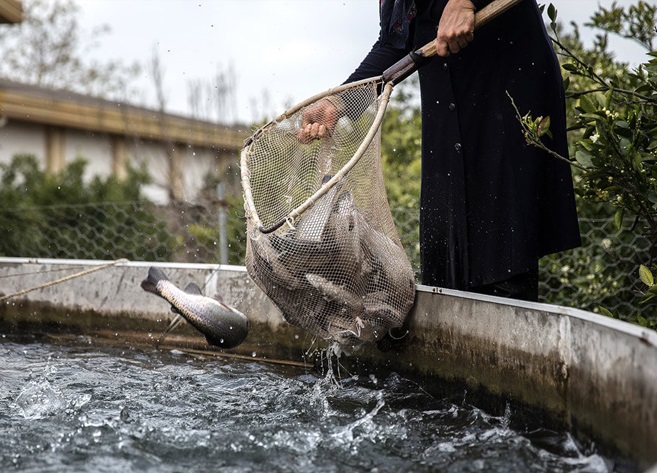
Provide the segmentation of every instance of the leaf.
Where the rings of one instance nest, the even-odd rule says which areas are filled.
[[[648,304],[651,300],[655,299],[657,296],[653,294],[650,294],[639,302],[640,305],[644,305]]]
[[[580,97],[579,102],[580,106],[585,113],[590,113],[592,114],[598,112],[598,108],[596,107],[592,101],[588,96],[584,95],[585,96]]]
[[[598,112],[594,113],[580,113],[577,118],[580,119],[582,118],[594,120],[598,121],[606,119],[605,118],[604,114],[601,112]]]
[[[589,140],[581,140],[578,144],[583,150],[590,151],[594,148],[593,143]]]
[[[579,69],[577,65],[573,63],[566,63],[562,65],[562,68],[567,71],[573,73],[577,73]]]
[[[605,92],[604,96],[605,98],[604,102],[604,106],[607,108],[609,108],[614,92],[614,88],[610,88]]]
[[[627,138],[621,137],[621,138],[618,143],[620,148],[621,154],[623,156],[627,156],[631,147],[632,143]]]
[[[624,210],[622,209],[618,209],[620,210],[617,210],[614,216],[614,222],[616,229],[620,230],[622,229],[623,219]]]
[[[575,158],[578,163],[587,168],[592,167],[592,154],[587,151],[588,150],[582,149],[578,149],[575,153]]]
[[[655,283],[654,280],[652,273],[646,266],[642,265],[640,265],[639,272],[639,276],[642,282],[648,286],[649,288],[653,287]]]
[[[607,309],[605,307],[599,306],[598,307],[598,308],[601,314],[608,317],[613,318],[615,318],[613,314]]]
[[[540,121],[538,125],[538,129],[537,129],[539,137],[541,137],[546,134],[547,134],[548,137],[552,138],[552,134],[550,130],[550,118],[548,115],[547,117],[543,117]]]
[[[652,192],[647,195],[647,197],[648,201],[654,204],[657,204],[657,193],[653,192]]]
[[[557,11],[553,4],[551,2],[550,5],[548,7],[548,16],[553,23],[556,22],[557,15]]]

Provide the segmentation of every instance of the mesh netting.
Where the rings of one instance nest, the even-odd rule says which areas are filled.
[[[377,94],[378,82],[369,82],[327,97],[340,111],[329,136],[303,144],[297,136],[305,113],[326,97],[321,97],[280,117],[256,133],[242,151],[242,167],[247,219],[247,243],[246,266],[250,276],[277,305],[287,321],[323,338],[345,345],[352,345],[379,340],[391,328],[401,326],[413,303],[415,291],[413,271],[400,242],[386,198],[380,159],[380,139],[376,117],[383,101]],[[345,165],[350,161],[374,125],[377,131],[356,164],[343,176]],[[329,190],[296,216],[294,210],[309,200],[322,185]],[[275,226],[283,220],[283,225],[268,234],[265,228]]]

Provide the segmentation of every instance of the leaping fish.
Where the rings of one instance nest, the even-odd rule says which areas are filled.
[[[141,286],[145,291],[158,295],[171,304],[173,311],[181,316],[204,335],[209,344],[223,348],[233,348],[242,343],[248,334],[248,321],[245,315],[234,308],[224,303],[216,296],[212,298],[203,296],[199,287],[191,282],[184,291],[180,289],[168,279],[164,272],[152,266],[148,272],[148,277],[142,281]],[[177,316],[167,330],[165,334],[177,325],[180,320]]]

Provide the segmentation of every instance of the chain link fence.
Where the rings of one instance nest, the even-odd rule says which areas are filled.
[[[16,209],[0,208],[0,226],[10,230],[0,242],[0,253],[6,256],[111,260],[125,258],[135,261],[159,261],[243,265],[245,250],[245,222],[243,209],[239,204],[229,205],[216,202],[194,205],[181,204],[162,207],[142,202],[117,202],[88,205],[58,205]],[[605,219],[580,219],[580,225],[583,241],[581,248],[543,258],[541,262],[540,291],[541,301],[596,311],[602,306],[621,318],[628,318],[639,310],[636,293],[639,286],[638,266],[649,263],[650,241],[630,232],[619,232],[612,221]],[[393,215],[409,258],[419,278],[419,238],[418,231],[419,213],[417,209],[393,208]]]

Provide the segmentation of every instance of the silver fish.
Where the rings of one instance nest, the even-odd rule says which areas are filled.
[[[224,348],[233,348],[242,343],[248,334],[248,321],[245,315],[234,308],[223,303],[217,295],[213,298],[203,296],[197,285],[193,284],[188,285],[185,291],[181,290],[167,278],[164,272],[152,266],[148,272],[148,277],[142,281],[141,286],[145,291],[158,295],[171,304],[172,310],[181,316],[204,335],[209,344]],[[166,334],[177,325],[180,320],[177,316],[164,334]]]
[[[333,187],[321,198],[312,205],[302,216],[298,221],[296,225],[296,232],[295,237],[300,240],[312,241],[316,242],[320,241],[332,210],[334,198],[336,194],[342,186],[344,182],[339,182]],[[326,175],[322,182],[325,184],[331,177]]]

